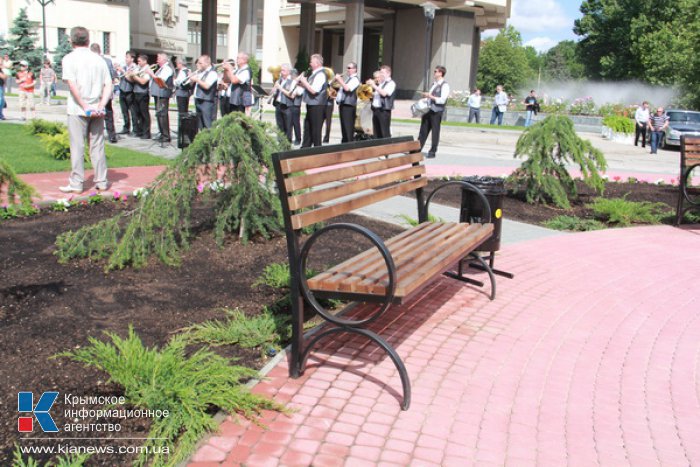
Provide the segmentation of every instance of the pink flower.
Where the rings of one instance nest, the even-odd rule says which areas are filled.
[[[615,182],[619,182],[621,179],[621,177],[619,176],[614,176],[613,179]]]
[[[121,196],[120,192],[116,191],[114,191],[113,194],[113,196],[115,200],[119,200],[119,199]]]
[[[93,191],[89,193],[89,195],[90,197],[95,196],[97,196],[97,192]]]
[[[198,183],[196,190],[197,188],[198,193],[203,193],[204,189],[204,185],[201,183],[199,185]]]
[[[127,195],[123,195],[121,199],[122,199],[123,202],[127,202],[128,201],[128,197]]]
[[[81,205],[86,206],[88,204],[86,200],[82,200],[80,203]]]

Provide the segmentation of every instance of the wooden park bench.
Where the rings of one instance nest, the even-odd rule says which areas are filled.
[[[700,137],[696,137],[681,135],[681,151],[680,166],[679,189],[678,199],[676,213],[676,225],[680,225],[686,212],[693,210],[700,212],[700,190],[697,185],[691,186],[690,181],[694,169],[700,170]]]
[[[410,382],[403,362],[391,345],[376,333],[363,327],[384,313],[393,304],[401,304],[470,255],[486,269],[491,282],[491,299],[495,298],[495,281],[491,269],[474,251],[492,235],[493,229],[488,201],[477,187],[462,181],[447,181],[425,198],[422,190],[428,183],[424,161],[418,142],[409,137],[403,137],[305,149],[274,154],[273,159],[278,190],[283,210],[291,275],[292,319],[292,337],[290,375],[295,378],[303,374],[309,352],[319,340],[330,335],[345,332],[365,336],[384,349],[399,371],[403,388],[402,410],[410,406]],[[398,195],[415,191],[419,224],[386,241],[365,227],[348,223],[330,223],[317,230],[304,241],[302,229]],[[345,230],[366,237],[373,247],[308,279],[306,275],[309,252],[316,241],[327,232]],[[437,191],[449,185],[456,185],[474,192],[481,200],[484,207],[483,223],[427,222],[430,200]],[[343,312],[330,312],[319,303],[319,299],[337,299],[356,302],[374,302],[378,309],[366,318],[345,318]],[[306,339],[303,331],[305,301],[331,325]]]

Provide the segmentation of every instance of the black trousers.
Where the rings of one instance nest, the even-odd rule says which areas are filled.
[[[136,109],[138,126],[135,127],[135,131],[138,136],[145,135],[150,136],[151,120],[149,110],[149,93],[134,93],[134,104]]]
[[[304,121],[304,126],[303,139],[301,147],[321,146],[322,140],[322,129],[325,113],[326,105],[307,105],[306,117]]]
[[[244,105],[234,105],[230,103],[229,102],[229,106],[230,112],[238,112],[245,113],[245,109],[246,109]]]
[[[292,106],[291,109],[292,121],[292,125],[294,136],[294,141],[297,145],[302,141],[301,120],[301,106]]]
[[[216,119],[216,114],[217,110],[215,101],[209,101],[203,99],[195,98],[195,105],[198,123],[198,127],[200,130],[204,128],[210,128],[212,124]]]
[[[155,97],[156,118],[159,131],[162,137],[169,139],[170,137],[169,114],[169,98],[163,97]]]
[[[372,119],[373,127],[373,133],[375,138],[390,138],[391,136],[390,130],[391,122],[391,110],[372,108],[373,115]]]
[[[188,113],[189,109],[189,96],[176,96],[177,109],[179,114],[184,114]]]
[[[275,108],[275,115],[276,123],[278,127],[287,137],[290,142],[292,141],[292,108],[284,104],[278,103]]]
[[[634,145],[637,146],[638,144],[639,138],[641,134],[642,143],[642,147],[645,147],[646,143],[647,126],[645,125],[640,126],[638,122],[635,121],[635,136]]]
[[[124,122],[123,129],[127,131],[131,130],[131,122],[133,119],[134,129],[136,129],[137,122],[136,109],[134,105],[134,96],[133,92],[126,92],[121,91],[119,95],[120,106],[122,115]]]
[[[105,107],[105,125],[108,135],[109,141],[116,141],[117,139],[115,128],[114,119],[114,114],[113,110],[112,99],[110,99],[107,103]]]
[[[436,154],[439,142],[441,123],[443,112],[435,112],[430,110],[422,116],[418,139],[419,139],[422,149],[425,144],[429,133],[432,132],[432,137],[431,146],[429,152]]]
[[[324,115],[325,129],[325,135],[322,142],[329,142],[334,106],[335,105],[333,100],[329,99],[327,103],[326,102],[326,107]]]
[[[228,96],[220,96],[219,99],[219,111],[221,116],[223,117],[227,115],[232,112],[231,107],[230,100]]]
[[[356,116],[356,106],[341,104],[339,106],[339,111],[341,130],[342,137],[341,141],[342,143],[351,142],[354,140],[354,132]]]

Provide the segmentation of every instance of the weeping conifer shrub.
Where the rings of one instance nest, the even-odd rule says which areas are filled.
[[[182,251],[189,246],[191,209],[205,180],[220,180],[214,203],[214,232],[217,243],[222,246],[226,233],[235,233],[244,244],[255,235],[267,237],[282,229],[281,210],[278,198],[274,195],[271,154],[289,149],[288,140],[272,125],[254,120],[237,111],[216,122],[210,130],[200,132],[190,146],[147,189],[147,193],[133,210],[82,228],[61,234],[56,240],[57,254],[61,263],[74,258],[107,259],[106,270],[119,269],[131,265],[137,268],[145,266],[152,255],[167,265],[180,265]]]
[[[19,198],[20,204],[27,206],[32,205],[32,197],[39,195],[34,188],[21,180],[10,165],[4,161],[0,159],[0,197],[5,193],[9,204],[16,204],[17,198]]]
[[[604,181],[598,172],[606,170],[607,164],[602,152],[593,146],[590,141],[580,138],[576,133],[572,122],[568,117],[561,115],[552,115],[526,129],[517,141],[515,154],[515,158],[525,158],[524,162],[511,174],[510,181],[515,184],[518,190],[525,190],[526,199],[528,203],[554,204],[558,207],[566,209],[570,208],[570,199],[578,195],[576,185],[567,168],[567,164],[575,164],[579,167],[584,183],[599,193],[604,191]]]

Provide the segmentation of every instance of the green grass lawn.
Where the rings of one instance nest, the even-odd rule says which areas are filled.
[[[40,139],[36,136],[28,134],[27,130],[25,125],[2,123],[0,127],[0,158],[10,164],[16,173],[38,173],[62,171],[70,171],[70,160],[56,160],[46,151]],[[107,163],[110,168],[140,166],[168,165],[169,161],[155,156],[108,144],[106,145]],[[86,162],[86,167],[91,168],[90,164]]]

